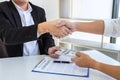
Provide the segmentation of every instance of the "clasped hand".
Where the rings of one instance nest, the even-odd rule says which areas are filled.
[[[64,20],[54,20],[56,21],[51,21],[45,22],[38,24],[38,31],[40,34],[44,34],[44,33],[48,32],[55,37],[60,38],[67,36],[73,32],[74,30],[72,23],[68,22]]]

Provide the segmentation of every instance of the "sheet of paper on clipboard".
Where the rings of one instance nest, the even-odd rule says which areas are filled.
[[[89,68],[85,68],[76,66],[75,63],[71,62],[72,63],[55,63],[52,61],[56,60],[60,61],[60,60],[64,61],[62,60],[69,61],[71,60],[70,57],[64,56],[62,56],[58,59],[54,59],[49,57],[45,57],[40,63],[36,65],[34,69],[31,71],[35,72],[44,73],[50,74],[65,75],[70,76],[85,77],[89,77]]]

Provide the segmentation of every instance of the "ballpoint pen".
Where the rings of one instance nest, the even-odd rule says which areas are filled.
[[[67,63],[68,64],[73,62],[67,61],[62,61],[54,60],[53,63]]]

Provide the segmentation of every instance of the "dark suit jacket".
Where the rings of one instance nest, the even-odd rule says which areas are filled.
[[[5,47],[2,42],[0,38],[0,58],[4,58],[9,56],[7,54],[5,48]]]
[[[41,35],[38,39],[37,36],[37,27],[38,23],[40,23],[46,21],[45,14],[45,13],[44,9],[41,8],[30,3],[31,7],[32,5],[33,11],[31,12],[34,22],[36,24],[28,27],[22,27],[22,25],[19,13],[18,12],[15,7],[11,1],[7,2],[8,1],[0,3],[0,37],[3,42],[4,43],[7,50],[8,55],[9,57],[22,56],[23,54],[23,43],[34,40],[37,40],[38,44],[39,44],[40,54],[47,54],[48,48],[54,46],[54,41],[51,35],[48,33]]]

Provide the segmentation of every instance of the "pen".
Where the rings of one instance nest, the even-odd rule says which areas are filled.
[[[60,61],[54,60],[53,63],[67,63],[68,64],[72,62],[66,61]]]

